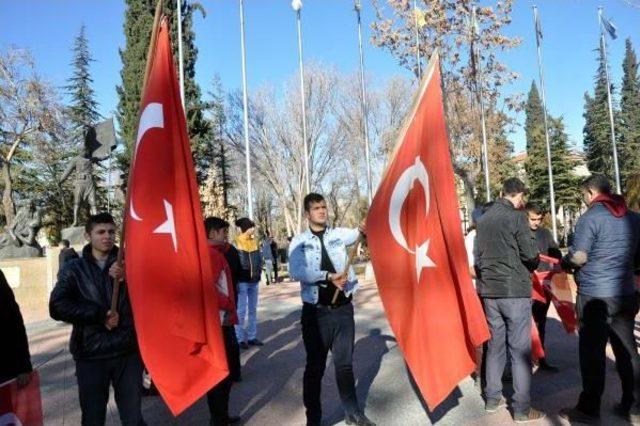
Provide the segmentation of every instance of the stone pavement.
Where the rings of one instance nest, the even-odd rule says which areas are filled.
[[[505,408],[491,416],[483,410],[483,402],[470,379],[463,381],[447,400],[433,412],[429,412],[412,387],[402,356],[386,321],[375,284],[366,281],[356,297],[356,339],[354,362],[359,400],[366,405],[367,415],[379,425],[512,425],[511,416]],[[243,381],[234,385],[231,395],[230,413],[242,415],[243,424],[264,426],[303,425],[305,421],[301,389],[305,355],[301,339],[299,320],[301,305],[297,283],[280,283],[268,287],[261,285],[258,315],[259,321],[258,335],[266,344],[261,348],[252,348],[242,353]],[[34,366],[40,365],[42,399],[46,425],[80,425],[80,419],[74,363],[67,349],[70,327],[49,320],[27,325]],[[552,306],[547,324],[547,351],[550,362],[559,367],[561,372],[554,374],[537,371],[533,375],[532,398],[534,406],[549,413],[548,418],[533,424],[540,425],[558,425],[569,424],[557,415],[559,409],[575,404],[580,388],[580,378],[577,355],[577,337],[564,332]],[[146,397],[143,401],[143,414],[148,425],[207,425],[209,417],[204,398],[175,419],[159,397]],[[342,424],[343,416],[339,402],[332,364],[329,360],[323,385],[324,424]],[[625,424],[612,416],[611,408],[620,397],[620,386],[610,352],[607,367],[607,386],[603,404],[601,425]],[[120,425],[113,397],[109,404],[108,425]],[[442,342],[442,350],[446,350],[446,342]]]

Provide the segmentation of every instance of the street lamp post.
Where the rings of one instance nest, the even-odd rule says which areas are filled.
[[[300,82],[301,107],[302,121],[302,134],[304,150],[304,177],[306,192],[310,193],[310,181],[311,179],[309,167],[309,157],[307,135],[306,110],[306,105],[304,79],[303,51],[302,46],[301,14],[302,4],[302,0],[293,0],[291,6],[296,13],[297,21],[298,43],[299,62]]]
[[[247,87],[246,64],[245,32],[244,15],[244,0],[239,0],[240,12],[241,38],[242,73],[243,89],[243,108],[244,128],[245,154],[247,189],[247,208],[249,218],[253,220],[253,211],[252,188],[251,174],[250,153],[248,129],[248,98]]]

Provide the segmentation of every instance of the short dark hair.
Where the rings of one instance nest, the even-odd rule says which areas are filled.
[[[319,203],[325,200],[325,199],[321,194],[315,193],[310,193],[305,196],[304,201],[304,208],[306,212],[309,212],[312,203]]]
[[[542,215],[544,212],[544,210],[541,205],[540,205],[536,203],[530,202],[525,205],[525,211],[533,213],[537,215]]]
[[[230,223],[221,218],[217,217],[207,217],[204,222],[205,227],[207,235],[208,236],[211,230],[220,231],[218,230],[230,228]]]
[[[67,239],[63,239],[62,238],[61,243],[64,247],[70,247],[70,241]]]
[[[96,225],[101,224],[111,224],[115,226],[115,222],[113,217],[110,213],[102,212],[97,214],[89,216],[85,226],[85,232],[90,234],[92,230]]]
[[[611,184],[609,178],[601,174],[594,174],[584,180],[581,185],[582,190],[587,191],[591,189],[603,194],[611,194]]]
[[[520,193],[528,193],[524,183],[520,179],[513,177],[508,179],[503,183],[502,190],[503,196],[514,196]]]

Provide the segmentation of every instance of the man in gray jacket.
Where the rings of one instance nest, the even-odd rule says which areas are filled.
[[[522,209],[526,190],[523,182],[516,178],[510,178],[504,182],[502,190],[503,198],[498,199],[479,221],[477,227],[477,257],[476,262],[478,269],[477,290],[481,298],[491,334],[491,338],[487,344],[486,363],[485,410],[492,413],[507,404],[502,394],[502,377],[506,361],[508,348],[512,364],[514,394],[512,403],[515,423],[524,423],[541,419],[545,415],[530,406],[531,361],[531,325],[532,321],[531,300],[531,273],[538,265],[538,253],[534,237],[529,228],[527,217]]]
[[[563,268],[574,271],[578,289],[576,307],[579,323],[579,356],[583,387],[576,408],[563,410],[563,415],[573,421],[585,423],[595,422],[599,416],[601,398],[605,386],[606,352],[607,340],[611,343],[622,385],[622,400],[616,407],[616,412],[634,424],[640,424],[640,361],[634,336],[635,317],[639,310],[638,294],[634,283],[633,271],[640,266],[640,221],[638,215],[628,210],[622,196],[612,194],[609,180],[601,175],[594,175],[583,181],[582,188],[585,203],[590,207],[577,221],[573,245],[563,260]]]

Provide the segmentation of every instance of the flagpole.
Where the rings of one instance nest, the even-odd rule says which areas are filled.
[[[366,105],[366,92],[365,83],[364,64],[363,47],[361,29],[361,5],[360,0],[355,0],[354,10],[356,11],[357,19],[359,50],[360,65],[361,99],[362,120],[363,124],[362,129],[365,148],[365,155],[367,174],[368,202],[370,206],[372,202],[372,178],[370,152],[370,147],[368,135],[367,110]]]
[[[309,157],[307,135],[306,110],[306,105],[304,79],[303,51],[302,44],[301,16],[302,0],[293,0],[291,5],[296,14],[297,22],[298,44],[299,62],[300,84],[301,107],[302,121],[302,133],[304,152],[304,176],[306,192],[310,193],[310,182]]]
[[[184,80],[183,54],[183,46],[182,27],[181,0],[177,0],[177,16],[178,38],[178,45],[179,67],[180,95],[183,109],[185,109]],[[185,114],[186,116],[186,109]]]
[[[471,31],[472,35],[471,42],[471,53],[475,66],[475,71],[474,75],[478,97],[478,102],[480,107],[481,117],[482,143],[482,153],[484,173],[486,192],[486,201],[491,202],[490,177],[489,173],[488,150],[487,136],[484,101],[484,94],[482,80],[480,57],[476,55],[475,42],[476,33],[477,19],[475,6],[473,6],[471,12]]]
[[[556,214],[555,196],[553,174],[551,158],[551,152],[549,136],[548,121],[548,117],[546,105],[546,94],[545,90],[543,69],[540,38],[541,34],[539,18],[537,6],[534,5],[533,8],[535,32],[536,34],[537,54],[539,73],[542,100],[544,116],[544,122],[546,147],[550,200],[550,205],[552,217],[552,228],[554,240],[558,241],[557,233]]]
[[[253,210],[252,187],[251,168],[248,121],[248,97],[247,86],[246,63],[245,29],[244,12],[244,0],[239,0],[240,14],[241,38],[241,55],[243,91],[243,115],[244,125],[243,129],[244,133],[245,151],[246,174],[247,186],[247,209],[249,218],[253,221]]]
[[[419,83],[422,77],[421,72],[420,49],[419,30],[419,26],[417,12],[417,7],[416,0],[413,0],[413,9],[415,29],[416,51],[416,55],[417,73]]]
[[[163,8],[162,4],[163,0],[157,0],[154,18],[147,55],[147,60],[145,68],[145,73],[143,77],[143,82],[140,94],[140,111],[142,107],[143,99],[149,76],[151,72],[157,41],[157,37],[162,16]],[[132,174],[130,169],[128,177],[127,191],[122,216],[121,230],[120,234],[121,248],[118,252],[116,262],[121,268],[124,256],[124,245],[126,228],[125,226],[127,213],[130,207],[130,190],[132,182]],[[110,310],[112,312],[116,312],[120,286],[120,281],[114,278]],[[134,146],[132,150],[132,154],[130,165],[135,164],[135,155],[136,151]],[[138,128],[140,117],[138,116]]]
[[[617,150],[615,135],[615,127],[614,122],[612,101],[609,78],[608,63],[606,48],[606,40],[604,32],[602,12],[603,8],[599,6],[598,10],[601,38],[601,42],[605,66],[605,70],[607,90],[607,95],[611,133],[611,138],[613,154],[616,188],[617,194],[621,194],[621,189],[619,168]]]

